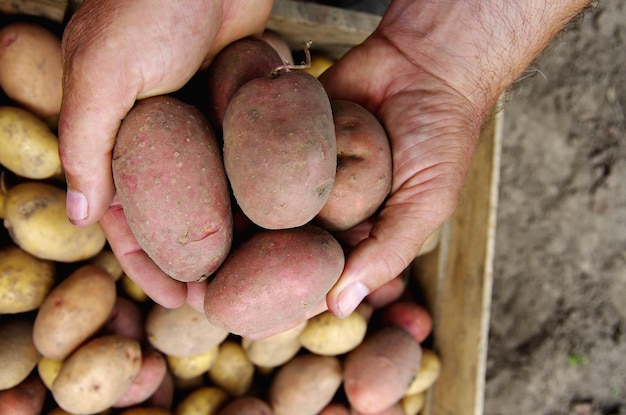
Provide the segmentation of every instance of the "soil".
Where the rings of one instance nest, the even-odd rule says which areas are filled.
[[[520,81],[509,95],[504,108],[503,147],[488,356],[485,402],[485,415],[537,414],[541,415],[626,414],[626,186],[623,181],[626,177],[626,2],[615,0],[601,3],[554,42],[528,71],[529,78]]]

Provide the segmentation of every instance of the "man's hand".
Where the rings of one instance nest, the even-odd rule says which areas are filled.
[[[354,48],[320,77],[331,98],[348,99],[363,105],[377,116],[386,129],[390,140],[393,164],[393,182],[390,196],[377,216],[342,235],[356,245],[349,254],[343,274],[327,297],[328,310],[341,318],[349,315],[367,295],[401,273],[415,257],[426,240],[453,212],[457,204],[467,170],[483,124],[502,93],[530,64],[555,34],[587,4],[588,0],[563,0],[551,2],[532,0],[525,2],[493,0],[481,1],[433,2],[405,0],[393,0],[379,27],[364,43]]]
[[[151,0],[85,0],[67,25],[63,38],[64,77],[62,106],[59,123],[60,154],[68,182],[67,210],[69,219],[78,226],[89,225],[100,220],[112,248],[126,272],[158,303],[172,307],[182,304],[188,296],[195,309],[202,310],[203,286],[198,283],[184,284],[173,280],[161,272],[143,252],[128,228],[121,208],[115,203],[111,206],[115,192],[111,170],[111,155],[119,125],[137,99],[175,91],[184,85],[194,74],[226,45],[244,36],[262,33],[273,3],[267,0],[250,2],[243,0],[228,1],[214,0],[155,1]]]

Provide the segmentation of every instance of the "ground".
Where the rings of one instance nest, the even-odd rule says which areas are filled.
[[[503,146],[486,385],[485,415],[535,414],[540,415],[626,414],[626,184],[626,54],[626,1],[604,1],[580,22],[554,41],[528,72],[535,75],[521,81],[507,98],[504,110]]]

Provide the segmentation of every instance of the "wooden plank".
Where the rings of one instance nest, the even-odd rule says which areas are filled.
[[[275,0],[270,18],[266,29],[279,33],[288,43],[293,50],[301,50],[303,42],[313,40],[312,53],[321,52],[333,59],[337,59],[353,46],[363,42],[374,30],[380,21],[380,16],[368,13],[347,10],[335,7],[289,0]]]
[[[68,0],[0,0],[0,13],[15,15],[26,15],[46,18],[56,23],[62,23],[65,17],[68,3]]]
[[[470,167],[459,205],[451,218],[444,226],[439,247],[433,252],[414,261],[412,271],[423,291],[434,320],[434,348],[442,360],[442,374],[428,394],[426,406],[422,413],[426,415],[481,415],[483,411],[485,373],[491,293],[493,274],[493,259],[499,173],[501,113],[497,113],[485,126]]]

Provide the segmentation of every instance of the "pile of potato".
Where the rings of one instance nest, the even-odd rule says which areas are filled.
[[[290,67],[269,43],[248,37],[227,47],[207,70],[210,106],[206,112],[171,95],[140,100],[122,124],[114,151],[113,171],[118,194],[133,233],[151,258],[171,277],[183,281],[196,281],[210,277],[203,314],[185,306],[170,310],[154,303],[126,276],[110,250],[100,225],[76,228],[66,218],[64,181],[55,129],[61,98],[61,39],[40,25],[20,21],[0,28],[0,86],[10,102],[0,108],[0,214],[6,229],[0,250],[0,414],[170,414],[181,415],[276,414],[418,414],[426,392],[440,374],[441,362],[435,353],[423,345],[433,326],[428,312],[414,300],[401,275],[370,295],[350,317],[341,320],[325,312],[286,330],[259,339],[253,335],[298,319],[322,300],[341,274],[346,248],[333,235],[373,215],[388,194],[391,181],[391,159],[385,132],[370,113],[352,102],[331,102],[313,74]],[[241,303],[251,298],[259,303],[257,314],[243,313]],[[274,102],[291,102],[286,114],[277,113]],[[153,157],[160,162],[141,163]]]

